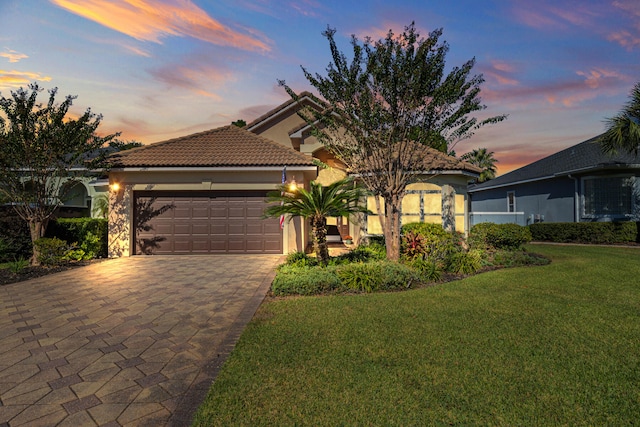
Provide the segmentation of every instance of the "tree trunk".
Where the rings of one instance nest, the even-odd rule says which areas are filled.
[[[384,197],[385,206],[384,221],[382,225],[385,238],[385,242],[387,253],[387,259],[393,261],[399,260],[400,256],[400,244],[401,212],[402,195],[392,195],[388,197]]]
[[[39,262],[40,255],[39,251],[35,242],[39,239],[44,236],[48,220],[41,220],[29,219],[29,227],[32,244],[32,256],[30,262],[32,266],[36,266],[40,265],[40,260]]]
[[[326,218],[322,217],[323,218],[312,218],[311,221],[314,248],[318,262],[322,265],[327,265],[329,260],[329,255],[327,243],[326,238],[327,233],[326,222]]]

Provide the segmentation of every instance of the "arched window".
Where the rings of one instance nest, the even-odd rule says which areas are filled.
[[[60,198],[63,206],[72,207],[80,207],[85,208],[89,205],[87,204],[88,198],[88,193],[86,187],[81,182],[77,181],[68,181],[61,187],[60,194]]]

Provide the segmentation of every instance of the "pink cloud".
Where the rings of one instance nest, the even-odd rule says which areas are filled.
[[[258,38],[256,30],[251,34],[245,34],[232,29],[216,20],[189,0],[176,0],[172,2],[164,0],[118,0],[106,2],[99,0],[49,0],[53,3],[66,10],[139,40],[161,43],[161,39],[168,36],[186,36],[196,38],[215,45],[230,46],[245,50],[256,51],[271,51],[271,41],[263,36]]]
[[[316,10],[321,8],[321,3],[314,0],[299,0],[288,3],[290,4],[288,5],[301,15],[311,17],[318,17]]]
[[[620,92],[622,87],[627,87],[632,78],[614,71],[603,69],[596,68],[586,71],[577,71],[576,75],[582,78],[570,78],[537,84],[533,84],[525,86],[521,85],[510,87],[482,87],[482,98],[486,101],[503,103],[507,102],[513,105],[527,106],[536,101],[558,106],[571,107],[605,94],[614,95]]]
[[[194,60],[185,62],[180,65],[170,64],[157,69],[149,70],[149,73],[157,80],[164,83],[170,87],[176,87],[190,90],[199,95],[209,97],[218,101],[222,100],[220,96],[206,89],[207,88],[213,86],[221,87],[224,83],[234,80],[234,75],[232,71],[220,66],[215,67],[207,64],[199,63]]]
[[[607,38],[610,41],[616,42],[623,47],[629,50],[633,50],[636,46],[640,46],[640,36],[636,36],[625,30],[621,30],[616,32],[610,33]]]
[[[490,66],[485,65],[479,66],[488,83],[495,82],[500,85],[516,86],[520,82],[513,76],[517,70],[515,65],[502,61],[495,60],[490,62]]]

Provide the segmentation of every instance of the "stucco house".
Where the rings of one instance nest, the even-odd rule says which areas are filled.
[[[302,93],[299,102],[288,100],[242,128],[230,125],[113,154],[110,172],[109,256],[125,256],[148,253],[163,254],[210,253],[262,253],[285,254],[295,250],[304,250],[310,241],[308,224],[300,220],[286,221],[282,230],[277,219],[261,219],[266,194],[282,182],[283,169],[286,165],[285,180],[306,188],[313,179],[326,185],[344,177],[348,172],[342,163],[324,148],[313,136],[308,125],[297,113],[301,105],[322,109],[322,103],[308,93]],[[443,222],[443,187],[451,203],[446,204],[445,210],[459,231],[468,231],[467,182],[479,175],[481,169],[426,147],[423,156],[431,169],[430,173],[417,176],[403,202],[404,222]],[[382,233],[376,214],[360,218],[330,218],[328,224],[336,229],[335,238]],[[374,198],[367,200],[370,209],[375,210]],[[329,167],[318,168],[317,159]]]
[[[410,185],[402,204],[403,222],[426,222],[443,223],[443,202],[442,191],[443,187],[447,190],[447,194],[453,198],[453,217],[456,231],[465,232],[469,229],[468,214],[467,186],[469,181],[479,176],[481,169],[431,148],[425,147],[422,156],[428,173],[416,176],[416,182]],[[308,92],[302,92],[297,102],[291,99],[266,113],[247,125],[248,130],[271,139],[285,146],[318,159],[329,167],[319,169],[317,181],[326,185],[344,177],[348,174],[345,165],[325,148],[313,135],[311,128],[297,113],[301,106],[309,107],[321,111],[324,107],[321,101]],[[353,236],[357,239],[362,236],[383,234],[376,212],[374,197],[368,197],[367,208],[375,214],[357,218],[328,218],[328,225],[337,227],[340,237]]]
[[[578,222],[640,220],[640,156],[624,153],[609,155],[603,153],[597,141],[597,136],[487,182],[470,186],[472,225],[480,222],[513,223],[525,225],[537,222]]]

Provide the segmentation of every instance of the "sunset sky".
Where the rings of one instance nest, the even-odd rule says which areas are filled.
[[[489,107],[478,116],[509,114],[507,121],[481,130],[454,148],[458,155],[481,146],[495,152],[500,174],[602,133],[605,118],[616,114],[627,100],[632,86],[640,80],[640,0],[456,0],[345,1],[341,0],[191,0],[0,0],[0,94],[10,96],[10,91],[36,81],[46,88],[58,87],[60,95],[78,95],[73,108],[77,115],[89,107],[104,116],[101,132],[122,132],[122,139],[151,143],[221,126],[240,118],[250,121],[289,98],[276,81],[281,78],[297,90],[309,90],[299,65],[322,74],[330,60],[328,44],[321,34],[329,25],[337,29],[337,40],[342,51],[350,52],[349,36],[382,38],[389,29],[399,32],[413,20],[423,36],[438,28],[444,28],[442,39],[449,43],[448,67],[458,66],[475,56],[477,62],[474,71],[485,76],[481,99]]]

